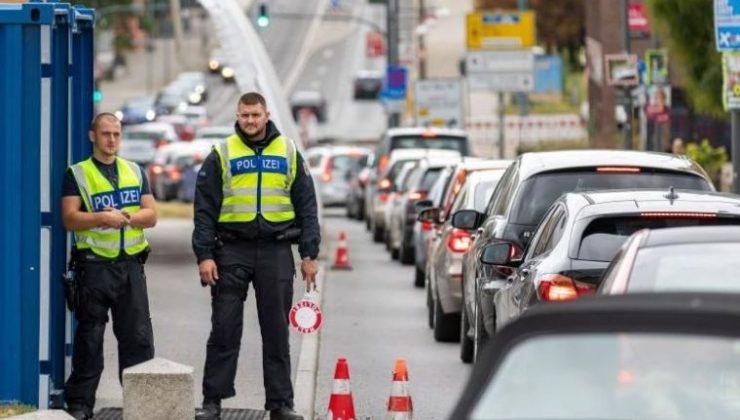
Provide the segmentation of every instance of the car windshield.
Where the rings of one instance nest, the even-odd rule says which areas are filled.
[[[647,248],[642,249],[638,252],[627,287],[628,292],[653,291],[712,291],[736,293],[740,292],[740,282],[736,276],[740,271],[740,261],[737,257],[740,253],[740,241],[730,243],[706,243],[671,245]]]
[[[624,173],[598,172],[592,168],[581,171],[557,172],[539,174],[523,182],[511,212],[513,223],[524,225],[537,225],[547,209],[562,193],[592,190],[662,188],[667,189],[672,186],[678,189],[708,190],[711,188],[706,180],[693,174],[685,173],[658,173],[646,171],[635,173]]]
[[[423,175],[417,190],[424,191],[429,191],[433,186],[441,174],[442,168],[429,168]]]
[[[458,151],[463,156],[468,155],[468,141],[466,137],[452,136],[441,136],[425,137],[416,135],[414,136],[397,136],[392,138],[391,150],[416,148],[423,149],[437,149]]]
[[[740,418],[740,339],[706,335],[655,333],[584,333],[530,338],[514,346],[507,354],[483,392],[470,417],[474,420],[517,419],[677,419],[719,419]]]
[[[497,181],[485,181],[480,183],[475,187],[474,200],[474,209],[479,212],[484,212],[487,205],[497,184]]]
[[[364,156],[360,154],[338,154],[331,157],[332,170],[341,175],[345,174],[350,171],[358,165]]]
[[[579,248],[578,259],[596,261],[611,261],[628,237],[639,230],[647,228],[652,229],[657,229],[678,227],[701,226],[740,224],[740,219],[733,218],[679,217],[641,217],[636,215],[631,217],[614,217],[602,218],[592,221],[584,231]]]

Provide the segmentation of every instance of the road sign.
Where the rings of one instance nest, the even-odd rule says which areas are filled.
[[[717,51],[736,51],[740,50],[740,0],[714,0],[714,24]]]
[[[467,50],[521,48],[528,48],[535,45],[535,15],[533,11],[481,11],[467,14]]]
[[[382,97],[387,100],[405,100],[407,88],[407,71],[405,67],[401,66],[394,66],[392,65],[387,67],[384,81]]]
[[[647,7],[645,3],[633,1],[630,1],[628,5],[628,20],[629,30],[631,34],[636,34],[649,33],[650,27],[648,16]]]
[[[289,313],[289,320],[292,327],[301,333],[311,333],[315,332],[320,328],[322,321],[322,314],[320,308],[311,298],[305,297],[293,305]]]
[[[427,127],[432,126],[439,127],[462,128],[464,121],[464,114],[462,88],[462,84],[460,79],[424,79],[416,81],[414,98],[415,100],[415,112],[417,125]]]
[[[475,90],[490,90],[500,92],[528,92],[534,90],[534,54],[529,50],[512,50],[510,51],[476,51],[468,52],[466,56],[466,71],[469,88]]]

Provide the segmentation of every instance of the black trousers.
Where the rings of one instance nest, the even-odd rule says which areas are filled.
[[[92,411],[95,403],[95,395],[104,367],[103,340],[109,309],[112,314],[114,333],[118,342],[118,364],[120,381],[123,369],[154,358],[153,335],[148,301],[144,266],[137,260],[132,259],[123,261],[86,261],[81,264],[80,307],[74,312],[78,323],[75,334],[72,373],[65,385],[65,400],[68,406]]]
[[[286,242],[260,241],[227,243],[214,254],[220,280],[211,288],[212,302],[212,330],[208,340],[203,385],[204,399],[224,399],[235,395],[234,385],[243,327],[243,312],[249,284],[254,287],[262,342],[263,378],[266,397],[265,409],[270,410],[284,406],[293,408],[293,390],[290,377],[291,373],[289,347],[288,316],[292,301],[295,270],[290,244]]]

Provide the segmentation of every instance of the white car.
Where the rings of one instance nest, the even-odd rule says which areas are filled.
[[[152,161],[158,148],[170,143],[177,142],[179,138],[172,124],[157,122],[143,124],[125,127],[122,133],[122,140],[118,155],[123,158],[145,165]]]

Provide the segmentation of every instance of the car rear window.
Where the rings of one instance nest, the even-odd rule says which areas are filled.
[[[655,229],[678,227],[740,224],[740,219],[735,218],[697,217],[686,216],[682,217],[643,217],[636,215],[629,217],[612,217],[596,219],[587,226],[582,236],[579,248],[578,259],[596,261],[611,261],[627,238],[635,232],[644,228]]]
[[[392,138],[391,145],[391,150],[416,148],[427,149],[437,149],[458,151],[461,155],[466,156],[469,154],[468,149],[468,140],[466,137],[452,136],[436,136],[432,137],[414,136],[397,136]]]
[[[701,177],[686,173],[641,171],[637,173],[625,173],[597,172],[594,168],[581,171],[553,172],[540,174],[526,180],[522,184],[512,209],[512,223],[526,225],[535,225],[539,223],[545,212],[562,193],[595,190],[661,188],[667,189],[672,186],[678,189],[711,190],[711,186]]]
[[[421,191],[430,191],[430,190],[440,176],[442,168],[429,168],[423,175],[420,183],[418,189]]]
[[[479,212],[484,212],[487,205],[490,199],[497,184],[497,181],[484,181],[486,182],[481,182],[475,187],[474,200],[474,209]]]

